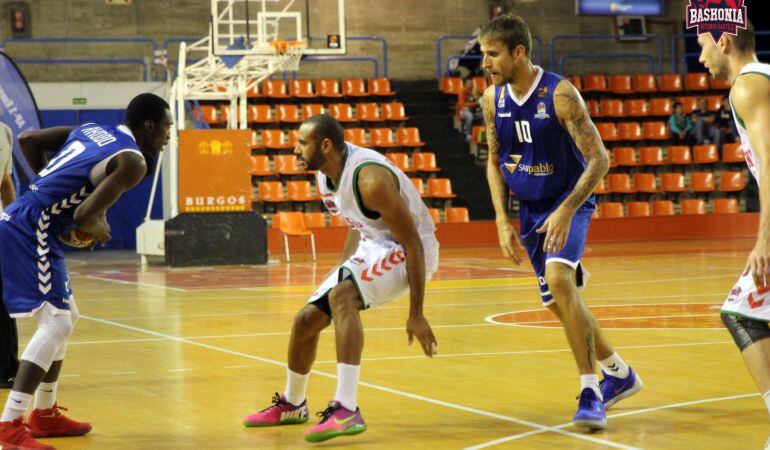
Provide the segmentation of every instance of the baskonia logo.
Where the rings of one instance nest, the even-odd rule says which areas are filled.
[[[686,28],[696,27],[697,34],[709,33],[712,37],[715,43],[718,43],[723,33],[737,35],[738,28],[746,29],[747,25],[747,14],[746,7],[743,0],[690,0],[686,10]]]

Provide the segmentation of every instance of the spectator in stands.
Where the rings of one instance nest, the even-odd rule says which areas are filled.
[[[669,119],[669,126],[674,143],[678,145],[691,145],[693,137],[692,134],[692,123],[689,117],[683,113],[683,106],[681,102],[675,102],[673,105],[673,112]]]
[[[699,145],[702,144],[716,144],[720,151],[724,140],[724,136],[721,130],[717,127],[716,122],[717,112],[708,110],[708,103],[707,99],[703,97],[698,97],[698,108],[692,112],[693,131],[695,136],[695,143]]]
[[[464,78],[464,89],[458,97],[457,107],[457,111],[461,119],[462,129],[467,141],[470,142],[472,138],[472,130],[474,122],[482,120],[483,114],[480,107],[479,100],[481,94],[476,88],[471,77]]]
[[[717,112],[715,124],[723,134],[725,142],[734,142],[739,139],[737,129],[733,117],[731,105],[729,100],[729,96],[724,95],[721,100],[721,107]]]

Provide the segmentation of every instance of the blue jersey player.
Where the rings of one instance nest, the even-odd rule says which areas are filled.
[[[5,305],[12,317],[35,317],[37,328],[25,350],[11,391],[0,419],[0,446],[49,449],[54,448],[36,441],[34,437],[72,436],[83,435],[91,430],[91,424],[71,420],[61,413],[56,403],[57,382],[67,345],[78,315],[70,285],[59,236],[76,228],[93,236],[95,243],[105,244],[110,238],[110,228],[105,218],[107,209],[126,191],[136,185],[149,171],[169,137],[171,118],[169,105],[155,94],[140,94],[131,101],[126,112],[126,124],[115,126],[88,124],[76,128],[58,127],[28,132],[19,136],[19,144],[30,166],[38,173],[29,190],[0,214],[0,268],[3,280]],[[25,424],[24,417],[34,394],[34,408]],[[46,154],[55,151],[50,162]]]
[[[504,14],[486,25],[480,35],[484,69],[490,74],[493,84],[485,91],[482,102],[487,129],[489,152],[487,174],[495,210],[500,243],[503,254],[517,264],[521,261],[516,248],[520,241],[526,249],[538,279],[543,303],[560,319],[578,366],[581,382],[578,410],[573,419],[575,425],[590,428],[603,428],[606,424],[605,408],[641,390],[642,382],[614,351],[577,290],[584,285],[588,275],[580,263],[589,224],[595,205],[594,190],[609,169],[609,158],[581,97],[573,85],[561,77],[532,64],[529,58],[531,39],[527,24],[519,17]],[[509,220],[505,205],[506,186],[519,199],[521,242]],[[604,379],[600,384],[595,369],[595,358],[602,364]]]

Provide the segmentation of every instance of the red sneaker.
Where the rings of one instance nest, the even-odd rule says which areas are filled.
[[[64,436],[79,436],[87,434],[92,428],[91,424],[84,422],[77,422],[68,418],[58,410],[68,410],[55,404],[52,408],[43,410],[35,409],[30,413],[26,426],[30,436],[38,438]]]
[[[6,448],[24,450],[30,449],[43,450],[54,450],[54,447],[37,442],[29,433],[24,426],[23,418],[20,417],[13,421],[0,422],[0,441],[2,441],[2,449],[5,450]]]

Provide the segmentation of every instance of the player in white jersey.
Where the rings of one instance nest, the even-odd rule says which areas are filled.
[[[321,416],[319,424],[305,432],[305,440],[319,442],[339,436],[357,434],[365,431],[366,425],[357,406],[357,388],[363,344],[363,330],[359,314],[361,310],[381,305],[410,292],[410,307],[406,328],[409,344],[416,337],[428,358],[436,352],[436,341],[429,324],[423,315],[423,302],[426,280],[430,279],[438,267],[438,243],[434,235],[435,225],[419,193],[406,175],[379,153],[345,142],[342,126],[328,114],[311,116],[300,126],[295,154],[302,169],[317,170],[317,186],[325,206],[331,214],[342,217],[350,227],[339,263],[295,317],[288,352],[287,385],[283,395],[276,393],[271,406],[243,419],[246,426],[273,426],[307,422],[306,386],[315,356],[320,333],[334,318],[337,355],[338,384],[335,396]]]
[[[716,44],[709,33],[698,35],[698,43],[703,48],[699,59],[715,78],[728,81],[731,85],[730,99],[747,165],[759,184],[760,208],[760,223],[756,242],[748,258],[745,269],[722,306],[722,319],[742,353],[743,359],[763,395],[767,407],[770,412],[770,334],[770,235],[770,127],[770,65],[759,63],[756,56],[753,26],[749,23],[746,30],[739,29],[736,37],[724,33]]]

